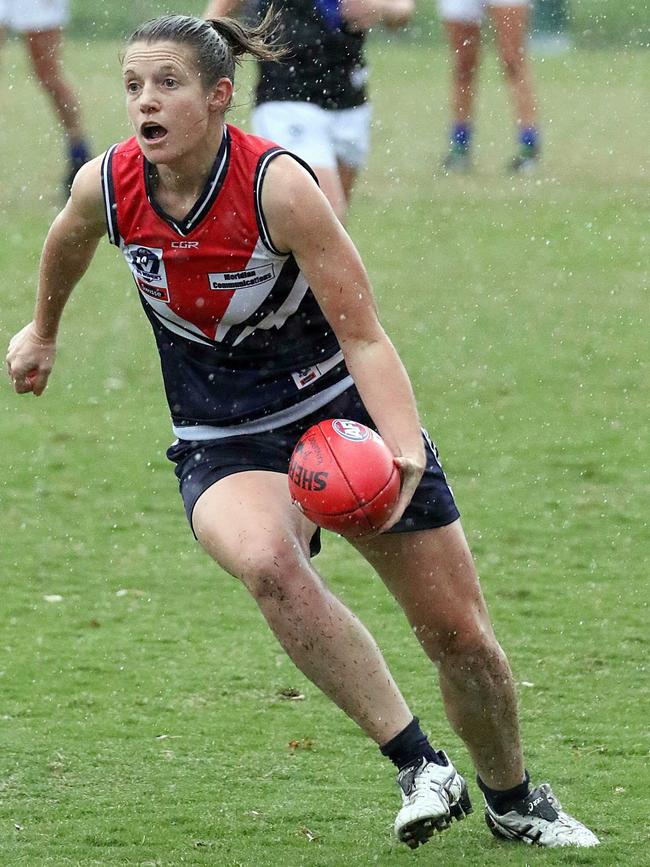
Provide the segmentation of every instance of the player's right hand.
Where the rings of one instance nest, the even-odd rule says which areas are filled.
[[[53,366],[56,352],[56,339],[40,337],[32,321],[11,339],[6,357],[7,371],[16,392],[20,394],[32,392],[36,396],[40,396],[46,388],[48,379]]]
[[[416,458],[395,457],[394,461],[401,475],[401,486],[399,499],[387,520],[376,532],[376,534],[383,533],[392,527],[399,521],[410,502],[420,482],[426,467],[426,463],[423,455]]]

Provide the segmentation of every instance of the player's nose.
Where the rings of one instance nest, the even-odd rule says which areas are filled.
[[[145,84],[140,92],[139,107],[140,111],[147,113],[159,109],[160,103],[156,89],[153,85]]]

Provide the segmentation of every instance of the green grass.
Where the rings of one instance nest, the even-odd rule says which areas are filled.
[[[507,103],[492,59],[484,67],[475,175],[446,179],[435,171],[444,144],[446,75],[443,52],[401,44],[373,47],[374,147],[371,165],[360,184],[349,224],[376,286],[383,317],[412,374],[422,414],[442,449],[498,632],[521,684],[521,710],[528,765],[536,779],[550,778],[559,796],[598,832],[604,844],[598,851],[538,852],[497,845],[476,815],[417,853],[399,848],[390,835],[397,798],[391,770],[354,726],[308,684],[279,650],[245,591],[213,566],[192,540],[164,451],[171,438],[153,343],[120,256],[105,243],[66,311],[56,371],[44,398],[16,397],[5,382],[0,391],[3,598],[0,612],[0,864],[5,865],[368,865],[642,865],[647,863],[648,537],[648,297],[647,152],[650,124],[642,99],[650,62],[646,53],[575,52],[537,64],[546,156],[536,178],[510,179],[501,172],[512,145]],[[30,316],[41,239],[59,203],[60,137],[43,98],[28,77],[18,43],[4,55],[0,137],[0,266],[4,277],[2,331],[4,343]],[[431,671],[399,613],[369,568],[340,540],[329,536],[317,565],[377,636],[398,681],[433,738],[470,772],[466,751],[448,731]],[[126,134],[114,44],[70,45],[68,54],[98,150]],[[235,118],[243,123],[248,108],[244,73]],[[293,703],[279,695],[291,685],[306,697]]]
[[[624,4],[617,0],[537,0],[532,0],[537,3],[563,4],[568,14],[568,27],[573,38],[582,46],[625,45],[647,46],[650,42],[650,32],[647,3],[643,0]],[[202,14],[206,4],[203,0],[186,0],[183,4],[165,3],[158,0],[134,0],[130,3],[108,3],[103,0],[71,0],[71,32],[80,38],[120,38],[131,31],[141,22],[157,15],[180,11],[186,14]],[[410,30],[410,37],[424,43],[440,43],[444,38],[436,0],[418,0],[415,18]]]

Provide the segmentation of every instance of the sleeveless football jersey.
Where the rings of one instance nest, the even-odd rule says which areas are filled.
[[[258,0],[258,13],[262,18],[272,3],[279,21],[278,36],[280,42],[288,46],[288,54],[278,62],[262,61],[258,64],[260,73],[256,93],[256,104],[272,101],[305,101],[326,109],[345,109],[359,106],[366,101],[367,70],[363,50],[366,35],[364,31],[351,31],[341,18],[339,0],[282,0],[278,3],[271,0]]]
[[[321,407],[352,384],[339,345],[293,257],[274,248],[261,207],[261,190],[269,162],[286,151],[228,125],[203,193],[183,220],[173,219],[162,210],[153,197],[154,167],[146,160],[134,137],[108,149],[103,162],[102,176],[109,240],[120,248],[131,271],[139,296],[156,338],[174,431],[180,439],[199,440],[263,431],[297,420]]]

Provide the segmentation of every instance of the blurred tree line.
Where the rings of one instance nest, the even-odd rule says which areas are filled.
[[[565,28],[574,44],[586,47],[617,46],[650,47],[650,3],[646,0],[532,0],[536,5],[533,15],[533,24],[536,29]],[[121,38],[140,23],[157,15],[172,12],[183,12],[189,14],[200,14],[205,6],[204,0],[179,0],[171,4],[166,0],[128,0],[71,0],[72,21],[69,30],[70,34],[82,38]],[[407,37],[423,41],[443,41],[435,0],[416,0],[417,6],[416,20]]]

